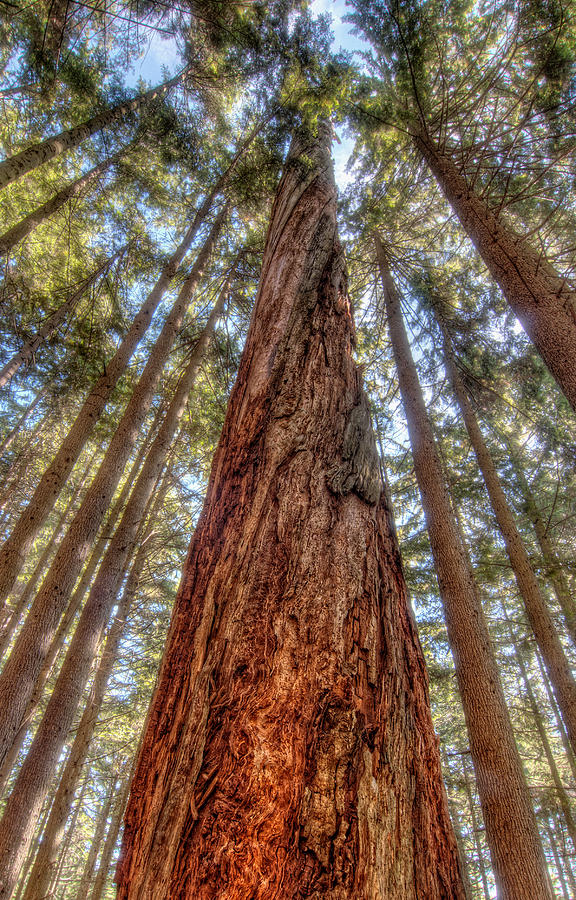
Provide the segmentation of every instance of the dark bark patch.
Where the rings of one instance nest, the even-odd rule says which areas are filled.
[[[371,423],[369,405],[365,393],[361,391],[358,404],[351,410],[345,429],[341,454],[343,462],[330,468],[327,474],[327,483],[330,490],[338,496],[353,492],[370,505],[376,505],[380,498],[382,487],[379,459]]]

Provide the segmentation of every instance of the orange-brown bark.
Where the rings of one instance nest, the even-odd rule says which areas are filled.
[[[336,195],[327,147],[300,137],[294,143],[273,210],[258,299],[212,472],[206,503],[191,546],[175,608],[167,650],[129,801],[122,857],[118,870],[119,900],[134,898],[331,898],[375,900],[464,897],[440,773],[438,749],[429,714],[426,673],[407,599],[397,545],[381,483],[367,403],[352,355],[353,327],[346,287],[345,264],[336,228]]]

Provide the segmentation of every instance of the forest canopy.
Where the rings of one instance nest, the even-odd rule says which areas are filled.
[[[576,897],[576,485],[574,480],[576,387],[576,18],[568,0],[272,0],[13,1],[0,3],[0,333],[0,898],[206,897],[515,898]],[[377,788],[367,801],[368,769]]]

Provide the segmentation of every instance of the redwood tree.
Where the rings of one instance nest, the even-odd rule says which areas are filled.
[[[228,897],[464,898],[456,846],[449,821],[429,708],[423,660],[407,598],[395,535],[384,495],[367,402],[352,355],[354,332],[347,292],[345,264],[336,226],[336,193],[329,156],[327,128],[321,126],[318,140],[300,133],[294,140],[272,213],[258,298],[212,473],[205,506],[191,546],[173,616],[168,645],[132,788],[118,878],[119,898],[212,897],[225,884]]]

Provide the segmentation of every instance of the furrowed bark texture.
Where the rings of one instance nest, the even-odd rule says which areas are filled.
[[[441,153],[430,138],[423,133],[414,136],[414,143],[428,164],[440,187],[519,320],[570,403],[576,411],[576,293],[545,259],[534,251],[523,238],[504,225],[483,200],[474,191],[453,161]]]
[[[10,535],[0,548],[0,604],[4,603],[23,565],[29,550],[56,501],[82,450],[98,421],[114,389],[125,370],[134,351],[150,325],[153,315],[161,301],[172,279],[178,270],[223,183],[224,175],[209,193],[173,254],[164,266],[156,283],[137,314],[113,357],[108,363],[104,373],[93,386],[71,428],[54,458],[44,473],[30,501],[19,517]]]
[[[176,76],[163,84],[144,93],[128,101],[123,102],[105,110],[82,123],[45,140],[31,146],[0,163],[0,190],[39,166],[68,150],[73,149],[98,131],[110,125],[155,99],[162,97],[173,87],[180,83],[192,68],[188,66]]]
[[[415,470],[424,509],[454,663],[470,741],[470,747],[499,896],[504,900],[551,900],[552,896],[544,855],[493,652],[476,585],[458,531],[425,403],[402,319],[399,297],[392,279],[382,243],[376,234],[376,245],[385,297],[389,328],[411,443]]]
[[[463,898],[456,845],[450,825],[428,705],[426,673],[406,594],[396,541],[384,498],[367,403],[352,355],[353,329],[346,287],[345,265],[336,227],[336,197],[327,142],[295,138],[272,214],[258,299],[212,472],[205,506],[192,543],[175,608],[168,645],[129,802],[122,858],[118,870],[119,900],[142,898],[331,898]]]

